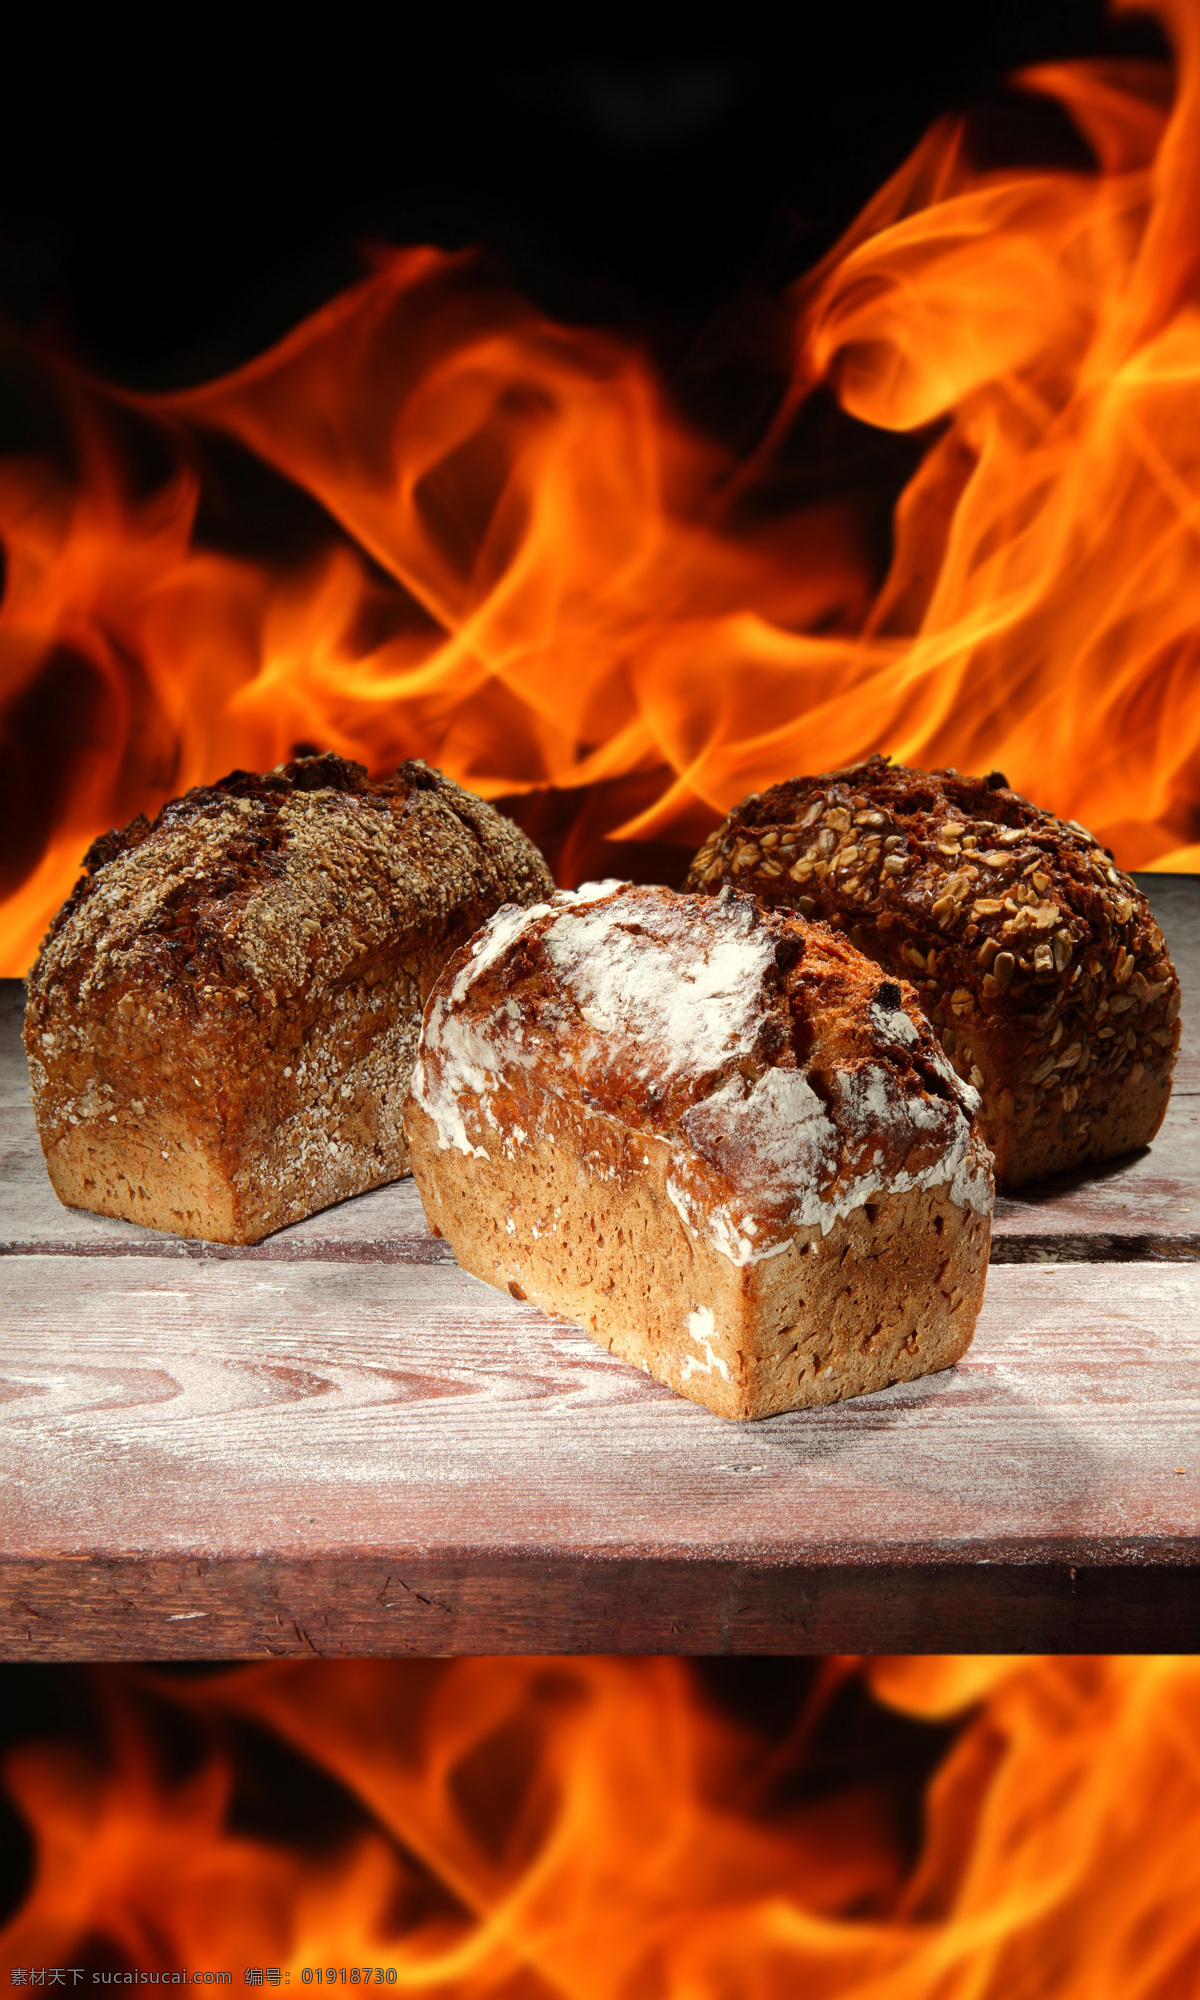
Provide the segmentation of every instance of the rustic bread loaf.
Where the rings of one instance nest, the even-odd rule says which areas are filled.
[[[97,841],[85,859],[85,873],[51,927],[30,981],[25,1033],[38,1127],[52,1183],[63,1202],[193,1237],[244,1243],[409,1170],[401,1120],[425,998],[446,958],[503,902],[529,902],[554,888],[540,853],[509,821],[432,769],[409,762],[387,783],[371,784],[361,766],[327,756],[298,759],[261,777],[239,771]]]
[[[957,1072],[982,1093],[981,1123],[1003,1189],[1149,1144],[1166,1112],[1179,1033],[1179,981],[1145,897],[1084,827],[1056,819],[1013,792],[999,772],[980,778],[896,767],[878,755],[852,769],[792,780],[743,801],[703,845],[684,886],[715,893],[732,882],[769,902],[839,927],[882,968],[909,977]]]
[[[750,1418],[839,1399],[950,1365],[968,1347],[981,1299],[989,1249],[991,1162],[971,1119],[977,1096],[954,1075],[907,986],[887,979],[843,939],[733,893],[711,899],[601,883],[526,910],[503,911],[446,967],[429,1001],[406,1119],[413,1167],[428,1219],[474,1275],[581,1323],[601,1344],[723,1416]]]

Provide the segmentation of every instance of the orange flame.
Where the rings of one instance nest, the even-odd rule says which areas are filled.
[[[108,1771],[59,1746],[29,1745],[9,1755],[6,1783],[36,1837],[36,1878],[2,1940],[6,1965],[211,1970],[277,1965],[299,1987],[305,1967],[393,1966],[402,1990],[606,2000],[661,1993],[691,2000],[930,2000],[1185,2000],[1200,1977],[1200,1664],[1180,1659],[970,1658],[826,1662],[789,1741],[772,1752],[708,1706],[683,1661],[582,1659],[272,1665],[157,1691],[211,1735],[210,1753],[190,1777],[170,1783],[158,1770],[135,1676],[106,1676],[114,1761]],[[838,1687],[862,1672],[880,1703],[917,1718],[962,1718],[962,1728],[929,1788],[916,1868],[904,1858],[885,1777],[788,1799],[778,1780],[804,1772],[804,1748]],[[233,1765],[216,1745],[231,1723],[259,1725],[299,1750],[358,1800],[371,1824],[337,1847],[307,1854],[229,1828]]]
[[[494,799],[591,790],[590,821],[557,860],[563,880],[595,868],[604,837],[691,845],[748,789],[886,749],[908,762],[1003,767],[1017,788],[1094,828],[1127,867],[1199,868],[1200,465],[1194,419],[1200,364],[1200,18],[1186,0],[1161,0],[1179,52],[1179,81],[1155,64],[1084,62],[1039,68],[1020,81],[1064,106],[1095,156],[1094,172],[979,167],[963,120],[942,120],[793,299],[796,363],[767,440],[744,464],[682,423],[642,357],[608,337],[552,326],[463,257],[423,249],[381,255],[373,274],[252,365],[213,385],[163,398],[117,396],[55,364],[77,443],[72,471],[33,457],[0,465],[0,529],[8,564],[0,622],[0,685],[10,765],[2,969],[23,970],[95,833],[235,765],[265,768],[306,742],[358,757],[376,772],[417,753]],[[875,493],[779,505],[817,390],[855,421],[912,441],[919,465],[893,497],[890,563],[879,573]],[[230,544],[220,457],[236,448],[309,507],[305,535],[283,555]],[[150,435],[166,472],[135,477],[131,463]]]

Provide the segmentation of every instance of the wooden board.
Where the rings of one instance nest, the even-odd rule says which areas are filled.
[[[748,1650],[1081,1643],[1101,1643],[1084,1575],[1120,1572],[1159,1608],[1125,1637],[1149,1648],[1181,1639],[1197,1550],[1197,1441],[1200,1436],[1200,1268],[1193,1265],[1105,1267],[1030,1265],[995,1270],[975,1344],[959,1368],[841,1406],[740,1427],[710,1415],[609,1357],[583,1335],[444,1266],[63,1258],[12,1258],[0,1320],[0,1528],[10,1657],[394,1650]],[[1045,1589],[1074,1570],[1077,1590],[1049,1617]]]
[[[1153,1149],[1089,1180],[1065,1181],[999,1203],[992,1270],[977,1341],[958,1369],[840,1407],[738,1427],[713,1417],[610,1358],[579,1333],[466,1278],[427,1228],[410,1181],[342,1205],[248,1251],[190,1243],[60,1208],[49,1186],[33,1129],[18,1039],[21,987],[10,981],[0,1004],[0,1658],[232,1657],[284,1652],[1159,1649],[1195,1645],[1200,1324],[1200,879],[1145,877],[1185,982],[1185,1044],[1169,1120]]]

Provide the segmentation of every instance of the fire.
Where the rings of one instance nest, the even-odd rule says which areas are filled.
[[[685,424],[641,353],[606,336],[552,326],[465,256],[420,249],[381,254],[372,273],[252,365],[215,384],[164,398],[120,396],[58,362],[43,364],[74,437],[74,459],[11,458],[0,469],[0,525],[8,571],[0,618],[0,685],[9,754],[3,970],[23,971],[94,834],[236,765],[264,768],[305,742],[357,757],[376,772],[420,754],[487,796],[518,801],[567,881],[613,861],[606,840],[692,845],[748,789],[887,750],[908,762],[1003,768],[1019,790],[1095,829],[1126,867],[1199,868],[1200,468],[1194,410],[1200,383],[1200,18],[1186,0],[1160,0],[1178,54],[1178,80],[1153,63],[1075,62],[1027,72],[1022,85],[1063,106],[1095,157],[1093,171],[977,165],[963,119],[941,120],[823,264],[793,291],[794,365],[766,439],[741,460]],[[911,444],[895,492],[857,491],[844,479],[788,508],[780,498],[805,462],[806,417],[824,399],[850,421]],[[262,529],[286,516],[292,528],[268,550]],[[629,869],[650,867],[655,850],[631,848]],[[879,521],[891,518],[890,556],[879,557]],[[240,502],[236,460],[255,471]]]
[[[268,1664],[183,1684],[110,1669],[98,1677],[110,1731],[108,1763],[57,1744],[28,1744],[8,1756],[5,1781],[35,1838],[35,1878],[3,1938],[5,1964],[193,1972],[273,1966],[296,1988],[318,1967],[393,1967],[398,1987],[463,1996],[550,1994],[600,2000],[652,1993],[701,1999],[994,2000],[1185,2000],[1200,1974],[1200,1665],[1187,1659],[979,1657],[826,1661],[787,1738],[774,1747],[713,1708],[681,1660],[543,1659]],[[831,1702],[858,1678],[892,1711],[959,1725],[927,1792],[916,1864],[906,1854],[885,1769],[835,1788],[804,1780],[807,1751]],[[237,1775],[233,1732],[250,1724],[289,1744],[356,1803],[360,1819],[339,1840],[290,1845],[232,1825]],[[200,1750],[186,1776],[164,1774],[149,1700],[185,1716]]]

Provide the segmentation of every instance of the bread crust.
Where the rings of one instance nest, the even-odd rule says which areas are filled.
[[[409,1170],[402,1117],[424,1000],[447,957],[503,902],[529,903],[554,887],[540,854],[519,830],[483,802],[419,762],[404,764],[390,781],[373,784],[362,767],[332,755],[298,759],[264,775],[237,771],[94,843],[84,874],[52,925],[30,979],[25,1032],[36,1118],[51,1180],[63,1202],[193,1237],[244,1243]]]
[[[982,778],[900,767],[877,755],[851,769],[791,780],[745,799],[703,843],[684,887],[714,894],[731,881],[769,903],[828,921],[884,969],[909,978],[956,1071],[981,1091],[981,1127],[995,1157],[997,1184],[1005,1189],[1149,1145],[1165,1114],[1179,1038],[1179,981],[1145,896],[1084,827],[1060,821],[1012,791],[998,771]]]
[[[887,980],[842,938],[738,895],[712,903],[660,889],[605,885],[557,895],[549,907],[502,914],[448,964],[429,1000],[406,1119],[414,1172],[429,1221],[474,1275],[579,1323],[610,1350],[723,1416],[749,1419],[839,1399],[949,1365],[968,1347],[981,1301],[989,1247],[991,1163],[971,1117],[976,1094],[950,1070],[907,984]]]

